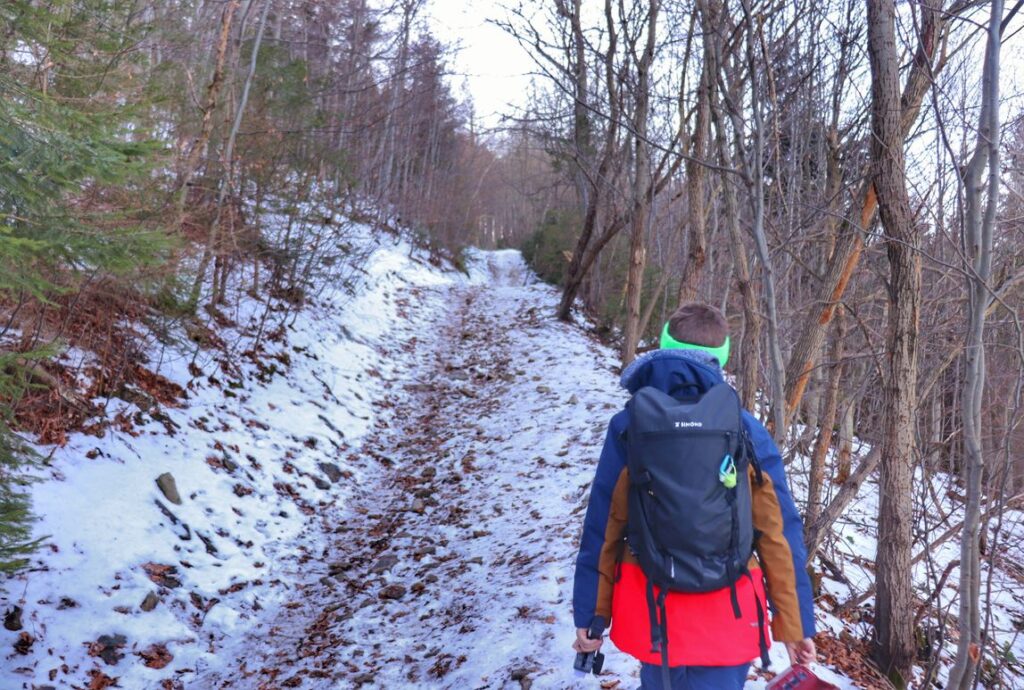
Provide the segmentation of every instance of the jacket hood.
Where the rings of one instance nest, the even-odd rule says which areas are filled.
[[[715,358],[700,350],[684,349],[659,349],[647,353],[636,359],[622,371],[619,383],[631,394],[646,386],[654,387],[670,395],[680,387],[689,386],[697,386],[701,393],[724,380],[721,369]]]

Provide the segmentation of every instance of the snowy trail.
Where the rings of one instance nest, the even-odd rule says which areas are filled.
[[[485,285],[453,285],[434,340],[423,343],[421,366],[395,395],[393,421],[365,441],[361,453],[379,463],[379,481],[360,488],[326,553],[308,560],[304,577],[285,613],[248,636],[253,643],[237,650],[239,674],[219,680],[222,687],[301,687],[562,688],[572,686],[570,605],[573,552],[582,516],[583,500],[608,419],[624,398],[615,385],[613,354],[579,330],[551,319],[552,288],[536,284],[517,252],[486,253],[493,281]],[[611,652],[608,667],[632,676],[633,664]]]
[[[606,644],[605,675],[578,680],[572,673],[572,573],[586,500],[608,421],[627,397],[617,384],[617,356],[580,327],[555,320],[558,291],[536,280],[517,251],[472,252],[469,278],[430,265],[404,242],[382,243],[365,266],[362,286],[351,299],[326,294],[224,383],[218,375],[193,373],[188,350],[166,359],[162,371],[189,390],[188,404],[147,414],[121,403],[138,423],[99,438],[80,433],[59,449],[33,496],[42,516],[38,534],[55,536],[29,569],[0,588],[0,602],[18,606],[24,627],[0,630],[0,687],[150,690],[404,688],[521,690],[637,687],[637,663]],[[254,300],[237,317],[236,337],[245,344],[264,307]],[[162,472],[174,472],[181,495],[168,507],[154,480]],[[785,667],[785,651],[778,644],[771,650],[776,669]],[[823,676],[847,690],[853,684],[823,669]],[[764,688],[764,680],[751,678],[746,690]],[[205,371],[219,373],[224,364],[213,360]]]
[[[322,553],[308,553],[294,569],[291,601],[267,614],[247,635],[219,651],[219,669],[237,669],[230,674],[202,676],[202,688],[406,688],[534,690],[601,687],[635,690],[639,665],[607,643],[604,675],[577,679],[572,670],[572,573],[587,495],[609,420],[627,397],[617,384],[617,355],[580,328],[554,319],[557,291],[537,281],[516,250],[478,253],[475,260],[486,263],[487,279],[453,283],[431,293],[433,320],[417,337],[418,364],[390,392],[388,417],[363,442],[360,452],[364,484],[354,488]],[[776,644],[771,651],[775,670],[787,667],[785,648]],[[857,686],[821,667],[821,675],[846,690]],[[764,688],[765,681],[752,675],[746,689]]]

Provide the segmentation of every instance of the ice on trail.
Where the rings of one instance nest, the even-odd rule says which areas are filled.
[[[41,482],[33,488],[41,535],[52,535],[28,572],[5,582],[2,604],[23,608],[23,630],[0,632],[0,688],[86,687],[101,673],[123,688],[523,688],[597,688],[598,678],[575,679],[572,669],[571,576],[586,500],[607,422],[626,400],[617,383],[617,356],[580,327],[553,319],[558,292],[536,280],[516,251],[472,252],[467,275],[430,266],[403,241],[388,241],[372,254],[355,298],[328,290],[302,311],[256,361],[233,371],[210,359],[199,377],[189,372],[195,351],[155,351],[162,373],[189,390],[182,407],[164,409],[164,422],[123,404],[138,424],[97,438],[80,434],[52,452]],[[607,644],[606,681],[620,680],[622,689],[636,688],[636,663]],[[221,336],[244,343],[265,305],[251,297],[236,316],[238,328]],[[169,503],[154,481],[167,471],[175,478],[183,504]],[[856,686],[823,668],[822,675],[846,689]],[[778,669],[785,666],[785,652],[777,644],[771,653]],[[159,597],[154,609],[143,612],[141,604],[153,592]],[[31,638],[14,651],[21,634]]]

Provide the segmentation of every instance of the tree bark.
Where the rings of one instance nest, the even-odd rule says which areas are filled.
[[[706,168],[703,162],[707,157],[710,128],[711,97],[717,81],[717,65],[712,44],[716,39],[714,33],[717,29],[719,3],[715,0],[708,0],[698,3],[704,37],[703,63],[697,94],[694,129],[689,144],[689,157],[685,165],[686,180],[687,214],[689,230],[687,255],[678,289],[677,300],[680,305],[697,299],[698,289],[706,261],[707,240],[706,236],[707,216],[706,192],[705,188]]]
[[[812,455],[808,486],[808,498],[804,525],[809,525],[815,521],[821,509],[821,492],[824,481],[826,455],[831,446],[837,415],[840,387],[843,371],[843,347],[845,336],[845,320],[841,310],[836,319],[836,331],[832,346],[830,358],[832,362],[818,439]]]
[[[904,139],[900,120],[899,69],[895,33],[895,9],[893,0],[867,0],[868,49],[872,78],[872,181],[876,190],[890,268],[886,380],[883,387],[880,500],[876,564],[877,597],[875,654],[881,668],[896,686],[903,689],[910,681],[916,646],[912,614],[913,594],[910,554],[913,527],[912,496],[913,469],[916,451],[915,424],[919,316],[921,299],[920,238],[909,203],[905,180]]]
[[[252,84],[256,71],[258,57],[272,0],[264,0],[264,5],[251,54],[249,68],[229,135],[223,150],[221,163],[222,171],[215,214],[201,260],[190,293],[189,304],[194,308],[198,302],[203,281],[212,256],[217,247],[225,201],[229,192],[233,187],[234,147],[245,113]],[[215,279],[212,302],[216,303],[223,300],[227,277],[226,272],[218,285]]]
[[[851,471],[851,461],[854,429],[856,403],[852,399],[843,410],[839,426],[839,436],[837,464],[837,470],[833,482],[842,486],[848,479]]]
[[[221,14],[221,22],[214,63],[214,70],[210,82],[207,87],[207,97],[202,109],[202,118],[200,132],[186,159],[179,185],[176,217],[179,228],[183,223],[189,187],[197,169],[199,159],[209,142],[213,126],[213,116],[216,109],[219,95],[224,79],[224,67],[232,22],[239,5],[239,0],[230,0]]]
[[[984,337],[986,312],[992,299],[989,284],[992,270],[993,232],[999,200],[999,77],[1003,0],[992,0],[982,82],[982,105],[979,117],[977,144],[967,168],[964,180],[965,211],[962,230],[967,294],[967,328],[965,340],[965,380],[962,398],[964,467],[963,476],[967,497],[961,541],[958,626],[959,634],[956,661],[951,671],[947,687],[953,690],[969,690],[973,687],[982,645],[980,599],[981,582],[982,482],[985,461],[982,440],[982,406],[986,375]],[[987,168],[987,179],[982,176]]]
[[[634,360],[639,339],[640,309],[646,260],[645,251],[645,238],[651,202],[651,163],[650,144],[647,138],[647,126],[650,98],[650,72],[654,55],[659,0],[649,0],[646,16],[646,42],[641,55],[636,61],[637,75],[637,89],[634,112],[635,170],[633,185],[633,205],[631,219],[630,256],[626,290],[626,321],[621,353],[623,366]]]
[[[603,187],[606,183],[614,158],[619,126],[619,87],[614,65],[618,44],[618,33],[614,19],[612,0],[605,0],[605,18],[608,46],[604,56],[605,79],[608,98],[609,115],[596,174],[590,182],[590,189],[587,195],[581,232],[566,271],[566,278],[556,315],[560,320],[570,320],[572,306],[592,262],[585,261],[598,220],[600,205],[603,201]],[[583,41],[582,28],[573,28],[573,35]],[[578,114],[575,121],[578,128],[582,123]],[[577,59],[583,59],[586,53],[578,52]],[[577,165],[584,165],[585,161],[578,158]],[[575,22],[580,20],[577,12]],[[601,244],[598,251],[605,245]],[[574,5],[578,8],[579,2]]]
[[[760,371],[762,319],[759,307],[759,298],[751,274],[745,238],[741,230],[736,192],[731,179],[724,179],[722,186],[722,199],[723,211],[730,238],[730,249],[734,257],[734,268],[744,316],[738,372],[740,387],[741,401],[746,409],[753,409],[757,395]],[[734,168],[734,160],[727,143],[727,135],[722,104],[717,96],[712,101],[711,117],[715,127],[717,152],[722,166],[728,170]],[[709,36],[714,42],[714,58],[720,66],[721,53],[718,33]],[[742,156],[742,148],[736,153]]]
[[[785,413],[786,408],[785,387],[785,367],[781,349],[774,268],[767,243],[765,227],[764,175],[763,170],[764,128],[756,77],[758,64],[755,58],[756,30],[753,13],[749,0],[742,1],[747,34],[746,58],[751,89],[751,107],[753,126],[753,138],[751,160],[748,167],[749,193],[753,220],[752,227],[758,257],[761,263],[768,325],[768,339],[770,374],[770,428],[776,442],[780,443],[786,434]]]

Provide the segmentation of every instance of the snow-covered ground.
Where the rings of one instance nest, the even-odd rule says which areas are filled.
[[[238,357],[230,365],[206,351],[180,346],[155,347],[149,358],[161,374],[188,390],[182,405],[149,412],[120,401],[106,405],[109,417],[123,412],[133,423],[110,427],[102,438],[75,433],[65,447],[40,449],[49,457],[42,481],[33,487],[37,534],[50,536],[28,571],[2,584],[0,609],[21,608],[21,631],[0,630],[0,688],[106,687],[105,675],[121,688],[194,687],[196,675],[221,665],[223,643],[245,638],[257,614],[280,606],[291,588],[284,574],[339,520],[351,494],[367,479],[350,461],[364,435],[389,416],[390,389],[421,357],[415,340],[441,321],[449,286],[467,277],[432,267],[404,241],[385,239],[366,264],[355,298],[329,288],[288,321],[280,337],[266,336],[278,323],[276,302],[264,327],[263,349],[250,361]],[[248,297],[231,317],[239,325],[218,332],[241,353],[252,347],[268,303]],[[155,482],[164,472],[172,475],[181,503],[171,502]]]
[[[51,536],[27,572],[3,584],[0,607],[20,607],[22,630],[0,630],[0,687],[157,688],[563,688],[636,688],[636,663],[606,644],[606,674],[579,680],[572,674],[571,572],[589,486],[608,419],[626,400],[616,378],[617,356],[585,331],[552,318],[557,292],[535,280],[517,252],[474,252],[468,275],[431,266],[403,240],[386,239],[372,251],[353,296],[329,288],[298,312],[252,359],[227,365],[209,351],[169,345],[150,353],[162,374],[188,390],[182,405],[144,412],[124,402],[107,410],[133,422],[109,428],[101,439],[79,433],[53,452],[34,494],[39,534]],[[872,484],[843,520],[841,563],[850,579],[850,587],[826,579],[825,592],[840,603],[867,584],[856,570],[874,556]],[[219,335],[245,353],[259,330],[268,304],[249,296]],[[1024,609],[1008,580],[996,621],[1011,628]],[[824,601],[818,617],[825,629],[865,632],[833,615]],[[173,476],[181,503],[172,502],[155,481],[166,472]],[[820,675],[845,689],[859,686],[822,665]],[[784,649],[773,647],[774,671],[786,666]],[[766,685],[752,674],[747,689]]]

